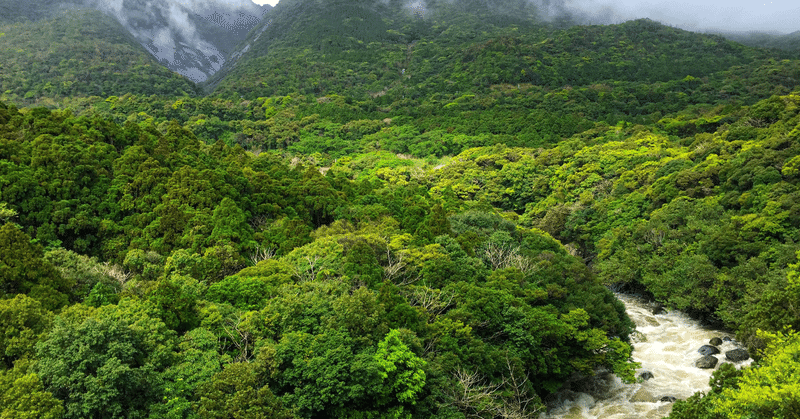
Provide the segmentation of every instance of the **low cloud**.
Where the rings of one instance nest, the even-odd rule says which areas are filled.
[[[231,33],[233,38],[242,38],[260,19],[264,9],[249,0],[84,0],[84,5],[104,12],[114,17],[144,46],[158,59],[172,69],[197,82],[202,82],[222,67],[225,61],[225,54],[217,44],[218,39],[209,39],[209,34],[199,27],[201,19],[211,23]]]

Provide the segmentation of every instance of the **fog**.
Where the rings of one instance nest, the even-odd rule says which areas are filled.
[[[633,19],[646,18],[669,25],[696,32],[747,32],[754,31],[786,34],[800,30],[800,3],[796,0],[698,0],[694,1],[678,0],[614,0],[529,0],[537,6],[542,17],[548,19],[569,17],[574,22],[603,24],[618,23]]]
[[[220,69],[225,61],[226,49],[243,39],[249,30],[260,20],[264,9],[250,0],[82,0],[85,5],[103,11],[117,19],[146,48],[160,61],[173,70],[197,82],[201,82]],[[216,26],[221,29],[214,30],[209,24]]]
[[[743,32],[754,31],[786,34],[800,30],[800,2],[796,0],[698,0],[694,1],[668,0],[645,1],[635,0],[530,0],[537,4],[545,17],[555,17],[566,12],[580,20],[587,19],[593,23],[620,23],[631,19],[646,18],[688,30],[700,32]],[[255,0],[256,5],[268,4],[275,6],[278,0]]]
[[[774,0],[770,1],[748,0],[651,1],[618,0],[613,3],[615,12],[622,18],[640,18],[644,17],[692,31],[708,31],[739,32],[754,31],[780,33],[786,34],[800,30],[800,3],[796,0]]]
[[[130,31],[139,42],[168,67],[198,82],[203,81],[222,67],[230,50],[257,24],[266,10],[262,4],[278,4],[275,0],[152,0],[72,0],[77,3],[101,10],[113,16]],[[632,19],[647,18],[669,25],[696,32],[743,32],[756,31],[785,34],[800,30],[800,3],[796,0],[698,0],[694,1],[666,0],[527,0],[537,6],[539,16],[547,20],[564,19],[578,23],[594,23],[599,24],[620,23]],[[414,14],[425,14],[426,8],[425,0],[405,0]],[[492,6],[499,6],[503,0],[484,0]]]

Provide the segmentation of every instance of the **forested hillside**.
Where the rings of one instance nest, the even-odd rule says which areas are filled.
[[[590,373],[602,365],[629,379],[634,377],[627,338],[632,326],[621,305],[587,268],[544,231],[519,227],[488,208],[433,196],[424,188],[321,174],[317,168],[288,167],[268,153],[255,157],[238,146],[206,145],[175,123],[163,135],[153,125],[128,123],[122,127],[98,118],[76,117],[67,111],[28,110],[0,109],[3,134],[1,181],[6,225],[0,231],[4,332],[4,401],[31,390],[38,402],[6,404],[6,415],[27,415],[46,406],[51,417],[172,417],[199,414],[205,417],[235,417],[242,410],[297,417],[380,415],[429,416],[508,409],[530,413],[541,407],[541,398],[574,372]],[[477,399],[459,392],[482,394],[483,382],[493,390]]]
[[[605,27],[573,25],[566,19],[544,22],[528,2],[445,2],[409,7],[396,2],[283,0],[229,57],[228,65],[202,88],[158,65],[115,21],[97,12],[81,11],[33,22],[5,23],[0,29],[0,345],[0,416],[55,418],[326,418],[535,418],[565,381],[607,370],[630,382],[638,366],[630,360],[633,325],[610,289],[635,292],[733,332],[750,349],[760,369],[718,368],[709,393],[676,403],[673,418],[798,417],[797,385],[800,272],[800,62],[791,53],[747,47],[718,36],[690,33],[644,19]]]
[[[117,21],[101,12],[84,9],[66,12],[51,19],[0,24],[0,98],[22,104],[37,104],[53,106],[66,98],[95,96],[104,98],[122,92],[136,93],[142,95],[196,95],[197,88],[192,82],[163,67],[127,33]]]

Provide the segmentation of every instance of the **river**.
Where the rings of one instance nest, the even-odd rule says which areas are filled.
[[[634,384],[625,384],[611,374],[601,373],[590,379],[577,380],[567,384],[564,389],[547,399],[549,410],[539,419],[574,418],[632,419],[645,418],[662,418],[670,414],[672,403],[659,400],[663,397],[674,397],[678,399],[686,399],[696,392],[709,390],[708,381],[714,369],[700,369],[694,366],[694,362],[701,357],[697,350],[715,337],[731,339],[718,347],[721,352],[717,357],[721,363],[725,361],[724,352],[739,347],[730,334],[708,328],[684,314],[676,311],[654,315],[648,305],[636,297],[618,294],[617,296],[626,306],[628,314],[635,323],[638,332],[632,340],[634,346],[633,359],[642,364],[636,375],[649,370],[654,378]],[[736,366],[748,364],[749,360]]]

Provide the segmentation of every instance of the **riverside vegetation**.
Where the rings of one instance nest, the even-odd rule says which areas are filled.
[[[0,219],[0,404],[3,417],[110,418],[534,417],[545,407],[542,400],[568,378],[606,368],[626,380],[635,379],[629,340],[633,325],[608,287],[632,290],[736,332],[753,354],[758,368],[718,367],[709,393],[675,403],[672,418],[799,417],[800,289],[800,64],[791,51],[763,50],[642,20],[603,27],[541,22],[525,3],[506,2],[496,9],[459,1],[410,10],[398,3],[283,1],[252,31],[241,56],[202,87],[160,68],[114,21],[93,11],[0,24]],[[119,33],[91,51],[74,42],[99,32]]]

